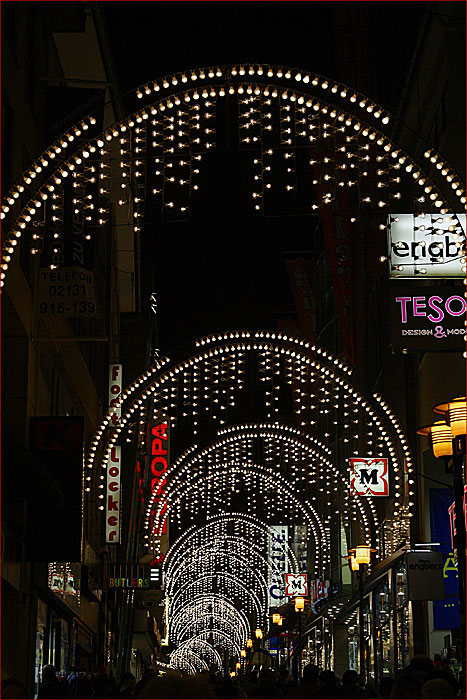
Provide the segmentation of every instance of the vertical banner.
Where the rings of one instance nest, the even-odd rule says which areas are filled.
[[[121,446],[113,446],[107,466],[106,514],[106,543],[111,543],[115,544],[120,542],[120,517],[121,513],[120,508],[121,470]]]
[[[310,340],[314,342],[315,338],[316,322],[316,311],[314,287],[314,263],[301,258],[284,260],[294,298],[297,314],[299,327],[303,338]]]
[[[321,215],[326,252],[334,291],[339,320],[344,351],[347,362],[353,367],[358,360],[363,340],[363,333],[359,331],[359,326],[363,327],[363,318],[359,318],[357,311],[360,307],[363,315],[362,293],[358,281],[363,277],[357,274],[356,265],[356,259],[362,256],[362,251],[358,249],[356,236],[350,221],[336,213],[329,211],[323,211]]]
[[[149,476],[150,491],[153,502],[151,513],[151,530],[160,537],[160,551],[163,556],[168,551],[169,539],[167,517],[167,505],[165,497],[167,482],[167,473],[170,457],[170,431],[169,420],[161,419],[151,426],[149,437],[149,447],[148,452],[150,461]]]
[[[285,591],[285,576],[288,571],[286,552],[288,542],[289,532],[288,526],[276,525],[269,526],[268,541],[268,559],[275,568],[270,567],[268,571],[269,607],[279,607],[287,602]]]
[[[307,570],[307,525],[296,525],[293,529],[293,536],[290,543],[293,551],[297,557],[298,565],[298,573],[305,573]]]
[[[109,369],[109,407],[114,409],[111,418],[112,425],[119,423],[121,416],[121,406],[119,401],[122,391],[122,364],[110,364]]]
[[[441,543],[438,550],[442,553],[443,561],[444,600],[433,600],[434,624],[434,629],[445,630],[460,627],[458,572],[454,556],[454,551],[451,545],[451,526],[449,512],[454,497],[452,489],[430,489],[430,508],[431,540]]]

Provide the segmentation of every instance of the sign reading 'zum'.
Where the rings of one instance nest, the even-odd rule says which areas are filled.
[[[106,543],[120,543],[120,497],[121,475],[121,450],[120,446],[113,446],[111,451],[107,466],[106,508]]]

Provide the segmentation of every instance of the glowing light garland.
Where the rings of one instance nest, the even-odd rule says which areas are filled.
[[[7,194],[2,203],[2,219],[16,211],[27,189],[31,197],[12,222],[3,247],[1,279],[3,285],[19,239],[25,230],[33,227],[31,255],[40,252],[43,239],[41,208],[51,199],[57,240],[61,237],[64,180],[69,177],[76,190],[75,207],[82,212],[86,238],[91,238],[97,228],[107,225],[110,211],[110,182],[118,170],[123,197],[118,204],[129,207],[134,223],[134,230],[138,234],[144,210],[145,179],[150,160],[154,161],[156,176],[161,177],[161,185],[153,190],[153,196],[160,197],[162,210],[182,215],[189,209],[190,193],[200,188],[196,180],[202,154],[215,146],[215,102],[228,94],[237,95],[239,111],[239,132],[249,134],[240,139],[241,146],[260,148],[260,157],[253,160],[260,169],[252,196],[257,210],[262,208],[266,190],[273,185],[264,176],[270,171],[274,149],[263,148],[263,134],[275,128],[267,110],[274,101],[280,104],[281,154],[294,165],[294,155],[286,148],[309,147],[318,139],[335,143],[337,135],[346,142],[335,148],[350,158],[349,162],[336,163],[335,172],[329,169],[330,159],[326,156],[321,166],[325,166],[318,179],[323,186],[322,200],[311,207],[316,210],[331,203],[340,187],[355,187],[361,180],[366,182],[374,148],[381,154],[375,157],[379,194],[361,196],[361,203],[383,210],[401,198],[401,175],[419,189],[413,199],[417,206],[447,214],[449,207],[436,185],[413,160],[380,131],[352,111],[361,112],[365,118],[386,125],[390,120],[375,103],[344,86],[303,71],[263,66],[247,73],[256,79],[254,83],[242,82],[247,72],[234,67],[220,75],[210,69],[193,71],[196,79],[212,81],[229,79],[229,84],[205,86],[201,91],[194,87],[180,89],[183,84],[182,73],[163,80],[173,94],[146,106],[83,144],[77,138],[97,123],[94,117],[88,117],[63,135],[32,164]],[[465,189],[460,178],[433,148],[428,148],[424,155],[435,176],[440,177],[443,184],[463,205],[466,201]],[[294,85],[305,85],[307,90],[324,91],[325,98],[262,81],[272,79],[288,82],[295,73]],[[164,183],[170,183],[187,192],[186,201],[175,202],[168,197]],[[135,92],[138,98],[150,97],[156,90],[147,86]],[[260,106],[265,118],[255,119],[253,104]],[[137,194],[131,194],[130,182],[133,177]],[[178,157],[176,170],[168,159]],[[289,192],[295,189],[294,184],[285,186]],[[354,157],[362,167],[355,168]],[[354,168],[347,176],[347,165]],[[69,157],[58,163],[69,152]]]

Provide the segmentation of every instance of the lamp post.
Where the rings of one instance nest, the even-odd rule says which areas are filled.
[[[255,636],[258,641],[258,666],[262,665],[261,664],[262,641],[263,637],[263,631],[259,628],[258,627],[255,631]]]
[[[466,428],[467,418],[466,397],[458,397],[449,402],[438,404],[433,407],[434,412],[443,416],[444,420],[437,421],[433,424],[419,428],[417,433],[430,438],[433,453],[436,458],[443,457],[447,465],[452,457],[453,486],[456,516],[456,530],[455,534],[457,551],[460,629],[460,651],[462,674],[465,679],[466,661],[466,518],[464,498],[464,460],[466,452]]]
[[[364,617],[364,613],[363,609],[364,603],[364,597],[363,576],[365,568],[371,561],[371,554],[377,550],[365,545],[360,545],[350,550],[349,548],[351,569],[358,572],[359,594],[359,669],[362,683],[366,683],[365,652]]]
[[[248,638],[246,642],[247,651],[248,655],[248,659],[247,664],[249,666],[251,666],[251,656],[253,644],[253,640],[250,638]]]
[[[305,599],[303,596],[299,596],[294,599],[295,608],[295,612],[298,612],[299,633],[298,648],[297,676],[297,682],[300,683],[301,677],[301,656],[302,658],[301,650],[302,632],[301,617],[305,607]]]

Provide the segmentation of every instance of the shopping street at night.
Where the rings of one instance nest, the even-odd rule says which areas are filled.
[[[2,698],[465,698],[466,409],[465,4],[460,2],[3,2],[2,11]]]

